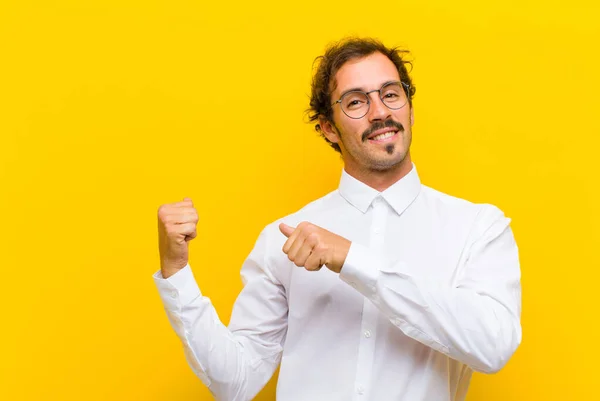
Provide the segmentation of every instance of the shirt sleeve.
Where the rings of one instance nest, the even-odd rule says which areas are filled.
[[[473,241],[468,245],[454,284],[438,280],[434,277],[414,277],[402,260],[392,262],[357,243],[352,243],[339,277],[350,284],[370,300],[406,335],[432,348],[468,365],[475,370],[484,373],[494,373],[501,369],[516,350],[521,341],[522,334],[520,322],[521,302],[520,268],[517,245],[509,225],[510,221],[497,207],[483,207],[476,220]]]
[[[192,370],[209,389],[216,400],[231,400],[235,401],[250,400],[260,391],[272,376],[280,362],[283,341],[287,330],[287,301],[284,288],[271,272],[266,263],[268,243],[264,229],[242,267],[241,272],[244,287],[235,301],[229,327],[222,324],[210,299],[202,295],[189,264],[165,280],[159,270],[153,277],[170,323],[182,343],[186,359]]]

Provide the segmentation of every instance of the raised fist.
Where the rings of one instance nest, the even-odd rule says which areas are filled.
[[[197,212],[193,205],[192,200],[187,198],[180,202],[161,205],[158,210],[159,254],[160,252],[161,271],[163,278],[167,278],[186,266],[188,262],[188,242],[196,237],[196,225],[199,219]]]

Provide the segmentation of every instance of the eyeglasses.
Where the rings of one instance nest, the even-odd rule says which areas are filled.
[[[368,113],[371,104],[369,94],[373,92],[378,92],[381,100],[388,108],[396,110],[405,106],[408,101],[408,94],[410,91],[410,85],[400,81],[386,82],[380,89],[367,92],[358,90],[354,90],[347,92],[338,100],[331,104],[332,108],[335,104],[339,103],[344,113],[350,118],[355,119],[359,119],[363,117]]]

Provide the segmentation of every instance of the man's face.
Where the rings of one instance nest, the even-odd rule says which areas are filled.
[[[384,171],[410,161],[409,148],[412,140],[411,129],[413,118],[412,110],[408,102],[401,108],[396,110],[388,108],[382,101],[378,92],[369,93],[370,106],[367,114],[359,119],[352,119],[343,112],[339,103],[333,106],[333,124],[322,119],[321,125],[327,138],[340,146],[344,162],[347,169],[358,170]],[[346,92],[352,89],[359,89],[365,92],[380,89],[384,83],[401,80],[394,63],[381,53],[375,53],[366,57],[346,62],[338,71],[335,77],[337,85],[331,96],[332,102],[337,100]],[[375,138],[380,133],[392,130],[394,135],[386,138]]]

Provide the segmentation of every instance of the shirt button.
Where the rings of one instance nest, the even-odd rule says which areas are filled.
[[[177,299],[177,293],[176,291],[172,291],[170,294],[171,298],[175,299],[176,297]]]
[[[364,335],[366,338],[370,338],[371,337],[371,333],[370,330],[366,330],[364,333]]]
[[[364,389],[363,387],[359,385],[356,390],[358,394],[362,395],[364,393]]]
[[[396,326],[400,326],[402,322],[400,318],[395,318],[393,321],[393,322]]]

